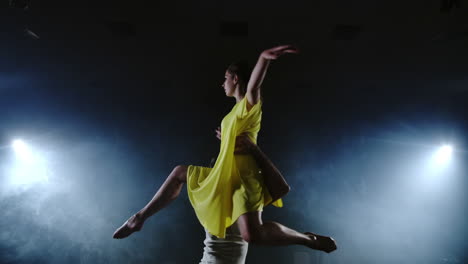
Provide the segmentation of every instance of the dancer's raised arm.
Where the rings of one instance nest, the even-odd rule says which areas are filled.
[[[282,45],[284,46],[279,46],[266,50],[261,53],[256,65],[253,70],[247,86],[247,91],[246,93],[247,99],[250,105],[255,105],[260,99],[260,89],[271,59],[272,60],[276,60],[280,56],[286,53],[293,53],[297,54],[299,52],[298,49],[291,45]]]

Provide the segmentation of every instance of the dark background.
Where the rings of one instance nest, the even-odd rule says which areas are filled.
[[[226,68],[231,62],[246,58],[253,67],[261,51],[281,44],[295,44],[302,52],[298,55],[286,55],[271,63],[263,87],[263,118],[258,143],[284,174],[293,189],[284,199],[284,209],[266,207],[263,220],[274,220],[301,231],[310,231],[332,236],[338,241],[338,250],[328,255],[297,246],[275,248],[250,245],[246,263],[467,263],[466,192],[467,131],[468,1],[447,7],[440,1],[271,1],[258,2],[238,1],[137,2],[127,1],[31,1],[27,10],[12,7],[4,0],[0,4],[0,211],[0,263],[198,263],[202,254],[204,233],[187,198],[186,188],[172,205],[149,220],[142,231],[124,240],[112,240],[112,233],[132,214],[145,205],[177,164],[208,166],[220,149],[214,130],[236,102],[226,96],[221,86]],[[21,138],[44,159],[46,172],[34,171],[27,174],[46,173],[48,180],[27,184],[12,184],[14,158],[9,144],[15,138]],[[432,168],[428,158],[443,143],[453,144],[454,150],[450,164],[441,170]]]

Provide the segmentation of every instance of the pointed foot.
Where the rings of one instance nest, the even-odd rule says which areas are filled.
[[[121,239],[129,236],[133,233],[141,230],[141,229],[143,225],[143,220],[140,215],[139,217],[136,213],[135,215],[131,216],[125,223],[114,232],[113,237],[115,239]]]
[[[307,246],[310,248],[323,251],[327,253],[329,253],[337,249],[336,241],[333,238],[319,235],[309,232],[305,232],[304,234],[312,238],[310,243]]]

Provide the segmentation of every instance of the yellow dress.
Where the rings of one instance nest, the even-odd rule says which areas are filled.
[[[282,200],[273,201],[263,181],[262,175],[255,160],[250,154],[244,155],[234,155],[236,137],[247,131],[250,139],[256,144],[262,116],[261,101],[256,104],[248,111],[246,106],[247,100],[246,95],[223,119],[221,125],[221,146],[216,162],[213,168],[189,165],[187,173],[187,184],[188,196],[198,218],[203,227],[211,234],[221,238],[225,238],[226,228],[230,226],[245,212],[262,211],[263,207],[271,203],[277,207],[283,207]]]

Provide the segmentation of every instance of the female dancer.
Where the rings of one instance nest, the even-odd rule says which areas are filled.
[[[114,238],[123,238],[140,229],[147,218],[166,206],[177,197],[185,183],[187,183],[188,195],[197,216],[200,222],[210,234],[220,238],[225,238],[227,228],[236,222],[244,240],[248,242],[267,245],[286,245],[297,244],[306,246],[310,248],[330,252],[336,249],[335,241],[331,237],[320,236],[309,232],[301,233],[274,222],[263,222],[261,214],[263,207],[271,203],[276,206],[281,207],[282,203],[281,199],[274,201],[266,186],[265,182],[253,155],[235,153],[236,137],[246,132],[242,142],[247,145],[249,141],[255,145],[260,126],[262,113],[261,108],[261,85],[271,60],[275,60],[280,56],[287,53],[298,53],[297,49],[290,45],[285,45],[269,49],[262,52],[247,84],[236,67],[229,67],[226,72],[223,87],[227,96],[235,98],[237,102],[230,113],[225,116],[221,124],[221,146],[219,155],[213,168],[209,168],[191,165],[187,166],[182,165],[176,166],[150,202],[142,209],[126,221],[114,234]]]

